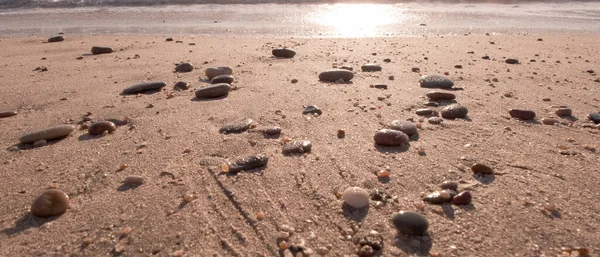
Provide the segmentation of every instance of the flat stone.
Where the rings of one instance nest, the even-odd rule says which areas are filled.
[[[159,90],[167,85],[165,82],[159,81],[161,82],[145,82],[136,84],[131,86],[127,88],[122,91],[122,94],[134,94],[141,93],[145,91],[155,90]]]
[[[230,84],[234,81],[234,77],[231,75],[220,75],[211,79],[211,84],[218,84],[223,83]]]
[[[382,69],[382,67],[380,65],[376,64],[366,64],[360,67],[363,72],[372,72],[381,71]]]
[[[17,112],[15,111],[4,111],[0,112],[0,118],[12,117],[13,116],[17,115]]]
[[[333,69],[331,70],[325,71],[320,73],[319,76],[319,80],[329,82],[335,82],[339,80],[342,80],[346,82],[350,81],[354,76],[354,74],[350,71],[342,69]]]
[[[253,120],[249,118],[246,118],[228,123],[221,127],[219,131],[221,133],[240,133],[247,130],[253,126]]]
[[[418,109],[415,111],[415,115],[416,114],[420,116],[425,116],[432,115],[436,112],[434,110],[426,108],[420,108],[422,109]]]
[[[55,36],[51,37],[46,41],[50,43],[55,42],[60,42],[64,41],[64,37],[60,35],[59,36]]]
[[[409,143],[409,139],[408,135],[401,131],[389,129],[382,129],[375,133],[374,138],[375,144],[382,146],[399,146],[404,145]]]
[[[98,135],[103,134],[106,130],[109,134],[117,130],[116,126],[113,122],[109,121],[97,121],[92,124],[88,129],[88,133],[92,135]]]
[[[466,117],[468,113],[468,109],[465,107],[459,104],[452,104],[452,105],[445,107],[441,112],[441,116],[444,118],[449,119],[464,118]]]
[[[426,94],[426,95],[430,100],[435,101],[448,101],[453,100],[457,97],[452,93],[439,91],[431,91]]]
[[[107,47],[93,46],[91,49],[91,53],[95,55],[99,54],[103,54],[112,53],[113,51],[113,49],[109,47]]]
[[[63,191],[55,189],[50,189],[45,191],[36,198],[32,204],[30,210],[32,215],[40,218],[44,218],[61,215],[65,213],[69,207],[70,203],[69,198]]]
[[[230,85],[225,83],[221,83],[219,84],[215,84],[201,88],[197,89],[195,92],[196,97],[199,98],[216,98],[220,97],[227,96],[231,89]]]
[[[595,124],[599,124],[600,122],[600,113],[589,113],[591,114],[587,114],[589,115],[587,116],[589,120],[593,121]]]
[[[322,115],[322,111],[318,106],[314,105],[307,105],[303,111],[303,114],[315,114]]]
[[[572,114],[572,109],[568,108],[560,108],[556,110],[555,113],[558,116],[571,116]]]
[[[205,71],[205,75],[209,78],[207,79],[211,80],[215,77],[221,75],[231,75],[233,74],[233,70],[231,67],[225,66],[221,66],[223,67],[217,67],[207,68]]]
[[[267,127],[262,127],[251,130],[253,131],[257,131],[262,133],[266,136],[276,136],[281,134],[281,127],[277,126],[265,126]]]
[[[552,118],[543,118],[542,121],[543,124],[548,125],[554,125],[560,123],[560,121],[556,119]]]
[[[421,87],[426,88],[435,88],[448,89],[453,87],[454,83],[449,79],[443,76],[439,75],[424,75],[419,79],[419,83]]]
[[[408,211],[401,211],[401,212],[393,214],[391,220],[393,224],[399,232],[410,235],[422,235],[426,233],[429,227],[429,223],[426,218],[422,215],[416,212]]]
[[[53,127],[34,132],[30,133],[24,135],[19,139],[21,143],[26,144],[30,144],[34,143],[39,140],[47,140],[47,141],[64,137],[68,136],[76,127],[72,125],[61,125]]]
[[[418,133],[416,124],[413,123],[409,121],[398,120],[394,120],[390,123],[389,128],[391,129],[401,131],[405,133],[406,135],[411,136]]]
[[[294,141],[286,142],[283,146],[282,152],[284,155],[293,154],[298,154],[307,153],[311,151],[312,145],[310,141],[308,140],[292,140]]]
[[[507,58],[505,61],[505,63],[510,64],[518,64],[519,62],[519,60],[515,58]]]
[[[512,109],[508,111],[511,117],[523,120],[531,120],[535,118],[536,116],[535,112],[530,110],[518,109]]]
[[[174,90],[181,91],[190,89],[190,83],[183,81],[180,81],[176,82],[173,88]]]
[[[175,71],[181,73],[189,72],[193,71],[194,67],[191,63],[180,63],[175,67]]]
[[[344,191],[342,195],[342,199],[345,203],[354,208],[359,209],[366,207],[369,203],[369,195],[367,191],[359,187],[350,187],[345,190]]]
[[[474,173],[483,174],[485,175],[494,174],[494,173],[493,169],[488,166],[483,164],[477,163],[472,166],[471,169]]]
[[[272,55],[279,58],[293,58],[296,54],[296,52],[290,49],[284,48],[280,48],[276,49],[273,49],[272,51]]]
[[[226,162],[224,165],[221,165],[221,169],[225,172],[231,173],[235,173],[241,171],[249,170],[257,168],[262,167],[268,164],[268,157],[264,154],[256,154],[250,155],[242,158],[234,159],[236,160]]]

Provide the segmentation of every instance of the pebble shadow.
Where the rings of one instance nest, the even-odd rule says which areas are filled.
[[[420,138],[420,136],[418,132],[414,134],[409,137],[409,140],[412,141],[418,141]]]
[[[465,211],[473,211],[477,209],[473,204],[469,204],[467,205],[457,205],[457,207]]]
[[[161,89],[147,90],[141,92],[131,93],[120,93],[121,96],[131,96],[139,94],[150,95],[152,95],[158,93],[162,91],[162,87]]]
[[[411,236],[403,234],[399,234],[395,237],[394,244],[395,246],[400,249],[404,252],[411,255],[422,256],[430,256],[430,251],[432,247],[432,241],[431,237],[427,234],[423,236]]]
[[[392,147],[382,146],[375,144],[375,146],[376,150],[382,153],[399,153],[406,152],[409,150],[410,146],[409,144],[404,145],[395,147]]]
[[[25,144],[21,143],[15,144],[5,149],[8,151],[12,151],[10,149],[15,146],[19,148],[19,150],[30,150],[34,149],[41,148],[53,145],[60,142],[61,141],[67,137],[61,137],[63,138],[55,139],[56,140],[47,141],[47,145],[43,146],[40,146],[36,147],[32,144]]]
[[[31,228],[36,228],[41,226],[48,222],[54,221],[61,216],[54,216],[47,218],[38,218],[34,216],[29,212],[28,212],[16,222],[14,227],[3,229],[1,232],[9,236],[15,235],[27,230]]]
[[[104,136],[100,135],[96,136],[89,134],[84,134],[80,136],[79,136],[78,140],[81,141],[87,141],[101,138]]]
[[[140,186],[142,185],[140,184],[123,184],[117,188],[117,191],[123,192],[124,191],[131,190],[129,189],[133,190],[139,187]]]
[[[189,101],[196,102],[205,102],[216,101],[221,100],[227,98],[228,95],[223,96],[214,98],[202,98],[194,97]]]
[[[369,206],[359,209],[354,208],[347,204],[348,203],[343,203],[342,208],[343,214],[345,218],[355,221],[361,221],[365,218],[368,213],[369,209]]]
[[[441,207],[444,213],[449,219],[454,220],[455,218],[455,212],[453,207],[452,204],[442,204]]]
[[[267,165],[259,167],[253,169],[237,171],[235,172],[230,172],[224,173],[226,172],[221,172],[221,174],[225,175],[228,177],[232,177],[237,175],[238,173],[243,172],[259,173],[262,174],[263,172],[267,167]]]
[[[579,120],[579,119],[571,115],[567,116],[561,116],[559,117],[567,120],[568,120],[572,122],[575,122]]]
[[[474,178],[478,181],[483,184],[490,184],[494,182],[496,178],[497,177],[493,174],[484,175],[478,174],[474,174],[473,177]]]
[[[537,120],[522,120],[523,123],[532,124],[539,125],[542,123]]]

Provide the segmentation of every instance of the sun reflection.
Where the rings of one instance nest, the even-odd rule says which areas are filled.
[[[325,9],[318,13],[315,18],[316,23],[325,26],[332,27],[335,31],[336,36],[347,37],[362,37],[381,36],[382,32],[380,27],[386,25],[396,22],[402,14],[398,12],[398,8],[390,8],[390,5],[366,4],[335,4],[333,5],[327,5]]]

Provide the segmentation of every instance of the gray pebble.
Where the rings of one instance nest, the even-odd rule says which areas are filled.
[[[215,77],[221,75],[231,75],[233,74],[233,70],[231,67],[225,66],[221,66],[223,67],[217,67],[207,68],[205,71],[205,75],[209,78],[207,79],[211,80]]]
[[[591,114],[587,114],[589,115],[587,116],[589,120],[593,121],[595,124],[599,124],[600,122],[600,113],[589,113]]]
[[[247,130],[253,126],[253,120],[249,118],[245,118],[240,120],[239,120],[228,123],[221,127],[219,131],[221,133],[240,133]]]
[[[281,48],[277,49],[273,49],[272,51],[272,55],[279,58],[293,58],[296,54],[296,52],[290,49],[284,48]]]
[[[195,92],[196,97],[199,98],[216,98],[220,97],[227,96],[231,89],[230,85],[225,83],[221,83],[219,84],[215,84],[201,88],[197,89]]]
[[[144,183],[145,182],[145,178],[141,176],[134,175],[130,175],[126,177],[123,182],[126,185],[140,185]]]
[[[426,88],[435,88],[448,89],[453,87],[454,83],[449,79],[443,76],[439,75],[424,75],[419,79],[419,83],[421,87]]]
[[[511,117],[523,120],[531,120],[535,118],[536,116],[535,112],[530,110],[516,109],[512,109],[508,111]]]
[[[409,136],[411,136],[418,133],[416,124],[413,123],[409,121],[397,120],[395,120],[390,123],[389,128],[395,130],[401,131],[408,135]]]
[[[397,130],[387,129],[384,129],[377,131],[374,136],[374,140],[375,144],[382,146],[398,146],[405,145],[409,143],[409,139],[408,135],[403,132]]]
[[[391,219],[393,224],[396,228],[396,229],[402,233],[410,235],[422,235],[426,233],[429,227],[429,223],[426,218],[422,215],[416,212],[408,211],[402,211],[398,213],[393,214]]]
[[[426,95],[430,100],[435,101],[446,101],[453,100],[457,97],[452,93],[439,91],[431,91],[426,94]]]
[[[109,47],[105,47],[93,46],[91,49],[91,53],[95,55],[99,54],[103,54],[112,53],[113,51],[113,49]]]
[[[60,138],[68,136],[76,127],[72,125],[60,125],[53,127],[34,132],[30,133],[24,135],[19,139],[21,143],[26,144],[31,144],[37,141],[42,140],[51,140]]]
[[[145,82],[143,83],[139,83],[131,86],[127,88],[122,91],[123,94],[134,94],[141,93],[145,91],[155,90],[159,90],[167,85],[166,84],[165,82]]]
[[[519,60],[515,58],[507,58],[505,61],[505,63],[510,64],[518,64],[519,62]]]
[[[92,124],[88,129],[88,133],[91,135],[99,135],[104,133],[105,131],[109,133],[116,131],[116,126],[113,122],[109,121],[97,121]]]
[[[319,74],[319,80],[329,82],[335,82],[339,80],[342,80],[346,82],[350,81],[354,76],[354,75],[351,71],[340,69],[335,69],[331,70],[325,71]]]
[[[211,79],[211,84],[218,84],[223,83],[230,84],[234,81],[234,77],[231,75],[220,75]]]
[[[468,113],[468,109],[465,107],[461,105],[457,104],[453,104],[451,105],[446,107],[441,111],[441,115],[443,118],[450,119],[462,118],[466,117]]]
[[[360,67],[363,72],[372,72],[381,71],[382,69],[382,67],[380,65],[376,64],[366,64]]]
[[[191,63],[180,63],[175,67],[175,71],[180,73],[189,72],[193,71],[194,67],[193,66]]]

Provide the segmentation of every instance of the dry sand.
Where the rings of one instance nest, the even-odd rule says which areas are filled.
[[[183,43],[165,42],[165,37],[134,36],[67,36],[63,43],[43,43],[47,38],[23,37],[0,39],[0,111],[18,111],[18,115],[1,119],[0,143],[6,149],[19,143],[18,138],[27,132],[62,124],[77,124],[89,111],[93,120],[130,118],[130,123],[103,137],[92,137],[79,129],[63,140],[51,142],[48,146],[17,151],[0,150],[2,209],[0,213],[0,256],[125,256],[166,256],[181,254],[188,256],[279,256],[277,233],[282,224],[296,228],[288,243],[302,242],[316,254],[318,248],[328,248],[328,256],[353,256],[357,251],[354,240],[375,229],[385,238],[382,256],[560,256],[562,247],[588,247],[593,257],[600,253],[600,194],[596,188],[600,183],[598,147],[600,130],[584,128],[587,113],[600,111],[598,75],[586,73],[588,69],[600,70],[599,35],[548,34],[538,35],[338,39],[260,39],[221,37],[180,37]],[[421,108],[428,90],[417,85],[420,75],[446,73],[455,82],[457,101],[469,109],[468,119],[445,120],[442,126],[423,122],[418,138],[407,151],[373,146],[373,134],[393,120],[413,118],[420,122],[414,110]],[[226,65],[233,67],[237,89],[223,99],[202,102],[194,98],[193,89],[203,86],[204,68]],[[367,210],[344,209],[336,194],[351,186],[383,189],[398,198],[377,209],[373,200]],[[28,213],[33,200],[49,186],[63,190],[71,197],[71,207],[61,217],[38,219]],[[436,189],[443,180],[460,181],[460,187],[473,191],[473,204],[466,207],[451,205],[422,205],[422,197]],[[389,220],[392,214],[401,210],[417,210],[431,222],[427,237],[399,236]],[[215,167],[227,159],[261,152],[269,156],[268,167],[227,177]],[[261,125],[281,125],[281,138],[265,138],[259,133],[219,134],[219,128],[226,122],[248,116]],[[356,74],[350,85],[318,82],[318,73],[343,63],[354,67]],[[282,156],[282,138],[307,139],[313,143],[312,152],[301,156]],[[129,96],[118,95],[125,88],[143,81],[164,81],[168,84],[162,92]],[[541,125],[540,118],[555,117],[553,105],[565,105],[573,109],[573,116],[562,126]],[[522,122],[508,117],[509,108],[526,108],[537,112],[536,122]],[[474,177],[469,167],[476,162],[490,165],[497,174],[483,179]],[[272,59],[271,48],[279,46],[294,48],[298,54],[292,59]],[[142,175],[147,182],[136,188],[122,187],[122,181],[129,175]],[[176,81],[191,81],[192,91],[174,92],[175,98],[166,99]],[[318,118],[302,115],[303,105],[316,104],[324,111]],[[195,70],[189,73],[173,73],[175,62],[193,62]],[[360,65],[371,62],[381,63],[384,71],[371,73],[360,72]],[[103,55],[88,55],[93,45],[114,47],[115,53]],[[379,181],[374,173],[388,166],[392,169],[389,181]],[[519,57],[520,65],[505,64],[505,57]],[[369,84],[388,84],[388,90],[369,88]],[[543,210],[546,204],[556,205],[554,214]],[[337,139],[337,129],[345,129],[346,138]],[[182,196],[192,194],[197,198],[186,204]],[[33,69],[42,66],[48,67],[44,73]],[[264,220],[256,219],[259,212],[264,213]],[[421,73],[410,71],[417,66]]]

